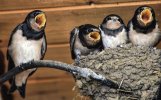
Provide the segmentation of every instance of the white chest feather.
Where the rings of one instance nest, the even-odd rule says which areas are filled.
[[[88,48],[83,46],[79,38],[78,37],[77,35],[74,46],[75,50],[74,50],[76,54],[79,53],[85,55],[83,54],[87,54],[91,51],[93,50],[89,49]]]
[[[159,41],[161,33],[158,27],[158,26],[157,24],[154,30],[153,28],[153,31],[147,34],[142,33],[138,33],[134,30],[133,29],[132,30],[133,26],[134,25],[130,24],[130,30],[128,34],[129,34],[129,38],[131,42],[135,45],[146,46],[154,46],[157,42],[158,41]]]
[[[39,60],[41,56],[41,49],[42,43],[42,39],[38,40],[27,40],[25,36],[24,38],[22,35],[22,31],[20,30],[19,30],[13,35],[12,40],[12,42],[9,48],[9,52],[12,57],[12,59],[13,59],[16,66],[20,65],[21,63],[25,63],[29,61],[34,59],[35,60]]]
[[[116,37],[112,36],[110,36],[106,34],[102,31],[101,32],[103,44],[104,48],[114,48],[122,44],[125,44],[127,41],[127,31],[126,33],[125,29],[123,29],[122,32],[119,32]]]

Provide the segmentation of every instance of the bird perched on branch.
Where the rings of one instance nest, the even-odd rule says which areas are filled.
[[[70,37],[70,46],[72,59],[76,59],[74,60],[79,61],[81,55],[86,55],[90,53],[91,52],[96,50],[97,51],[101,50],[102,46],[102,41],[100,31],[98,28],[98,27],[95,26],[90,24],[84,24],[86,25],[82,25],[73,29],[71,32]]]
[[[109,48],[115,48],[122,45],[122,44],[126,44],[128,40],[127,35],[127,30],[125,25],[123,21],[120,16],[113,14],[106,16],[103,21],[101,25],[99,27],[101,31],[102,40],[104,48],[104,49]]]
[[[38,60],[43,59],[44,56],[47,48],[45,32],[46,21],[46,17],[45,13],[39,10],[36,10],[29,13],[24,21],[15,28],[11,34],[8,46],[7,52],[8,66],[8,70],[10,70],[15,67],[17,66],[21,66],[21,64],[26,63],[32,60]],[[23,72],[14,76],[13,77],[10,81],[11,85],[9,92],[10,93],[14,92],[17,89],[22,97],[24,98],[25,96],[25,90],[28,77],[33,74],[36,70],[36,68],[32,69],[30,69]]]
[[[128,26],[128,34],[129,38],[133,45],[142,46],[152,46],[152,47],[156,45],[157,45],[160,40],[161,34],[160,30],[158,26],[158,24],[155,17],[155,13],[152,7],[146,6],[142,6],[138,8],[137,8],[132,19],[129,21]]]

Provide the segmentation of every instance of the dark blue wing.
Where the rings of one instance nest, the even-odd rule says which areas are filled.
[[[73,59],[77,58],[76,57],[75,53],[74,52],[74,46],[76,38],[77,37],[79,32],[77,28],[75,28],[71,31],[70,36],[70,48],[72,60]]]
[[[45,33],[44,33],[42,46],[41,49],[41,61],[44,57],[47,49],[47,42]]]

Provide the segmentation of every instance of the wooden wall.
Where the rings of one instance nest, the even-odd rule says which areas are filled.
[[[47,22],[46,33],[48,44],[48,49],[46,54],[45,59],[57,60],[62,61],[68,63],[72,63],[70,55],[69,45],[68,40],[69,42],[69,34],[72,29],[76,26],[87,23],[90,23],[98,26],[106,15],[114,13],[120,15],[123,19],[126,24],[133,15],[134,12],[137,7],[143,5],[149,5],[153,7],[156,12],[156,17],[161,25],[161,0],[103,0],[47,0],[1,0],[0,3],[0,49],[3,54],[6,55],[6,50],[10,33],[18,24],[22,22],[27,14],[31,11],[35,9],[40,9],[46,12],[47,18]],[[71,75],[63,71],[51,69],[42,68],[37,71],[29,80],[27,86],[27,93],[26,100],[40,100],[38,99],[45,100],[72,100],[77,93],[73,92],[72,89],[74,85],[74,81]],[[14,100],[22,100],[17,91],[14,94]],[[6,58],[4,55],[5,69],[7,65]]]

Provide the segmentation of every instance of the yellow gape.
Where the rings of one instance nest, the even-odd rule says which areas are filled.
[[[141,12],[140,18],[141,20],[144,24],[145,25],[146,25],[150,22],[151,22],[153,18],[152,19],[152,14],[149,8],[146,9]]]
[[[40,26],[37,27],[41,28],[44,27],[46,22],[46,18],[44,13],[40,13],[42,14],[38,14],[35,18],[36,23]]]
[[[99,32],[90,32],[89,35],[90,39],[92,39],[92,41],[96,41],[95,42],[100,40],[101,37],[100,36]]]

